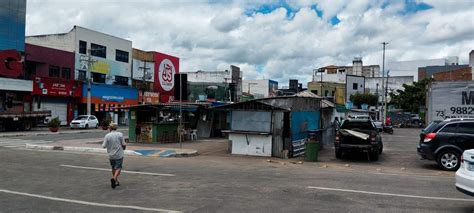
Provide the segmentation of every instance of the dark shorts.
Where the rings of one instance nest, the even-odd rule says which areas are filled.
[[[122,169],[123,158],[121,159],[109,159],[112,169],[116,170],[118,169]]]

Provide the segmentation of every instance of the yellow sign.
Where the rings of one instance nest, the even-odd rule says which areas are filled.
[[[104,74],[108,74],[110,71],[110,65],[104,61],[97,61],[93,64],[92,65],[92,71],[95,72]]]

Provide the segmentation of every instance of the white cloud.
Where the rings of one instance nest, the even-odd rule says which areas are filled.
[[[287,1],[294,15],[288,19],[288,10],[282,7],[264,14],[255,11],[263,5],[278,4],[280,0],[250,1],[214,1],[210,3],[203,1],[180,1],[110,0],[106,1],[92,0],[75,1],[43,0],[29,0],[27,14],[27,35],[40,34],[61,33],[69,31],[74,24],[132,40],[134,47],[146,50],[153,50],[181,57],[181,71],[212,70],[227,70],[231,64],[240,66],[244,73],[244,79],[256,79],[269,78],[279,81],[281,86],[288,84],[288,79],[299,79],[304,85],[310,80],[312,69],[330,64],[349,65],[355,56],[362,56],[365,64],[382,64],[382,41],[388,42],[386,59],[392,61],[397,60],[426,59],[450,56],[459,56],[462,63],[467,63],[467,55],[474,46],[474,21],[472,20],[474,8],[472,0],[449,1],[441,0],[416,1],[432,5],[433,9],[407,14],[402,13],[405,7],[404,1],[371,0],[346,1],[306,0]],[[323,12],[323,18],[318,17],[315,11],[310,8],[315,5]],[[328,21],[336,15],[341,22],[334,26]],[[250,17],[245,14],[247,10],[254,11]]]

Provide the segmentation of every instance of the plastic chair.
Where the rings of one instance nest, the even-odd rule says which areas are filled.
[[[197,129],[192,129],[190,133],[191,140],[197,140]]]

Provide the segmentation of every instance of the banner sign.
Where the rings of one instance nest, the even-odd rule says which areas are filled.
[[[428,121],[443,120],[449,118],[474,118],[474,81],[465,81],[463,82],[435,82],[432,84],[431,93],[428,93]]]

